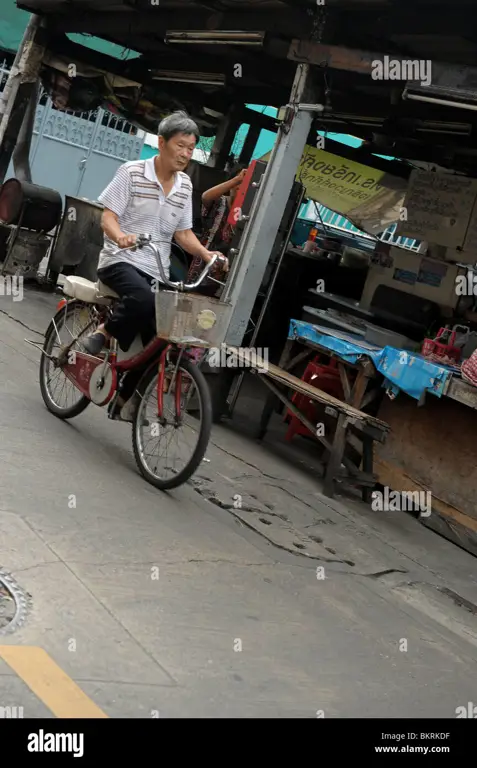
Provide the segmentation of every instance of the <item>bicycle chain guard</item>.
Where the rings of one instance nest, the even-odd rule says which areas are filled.
[[[105,405],[110,401],[116,390],[117,380],[117,373],[109,363],[88,354],[70,350],[68,362],[61,368],[65,375],[79,390],[85,396],[98,406]]]

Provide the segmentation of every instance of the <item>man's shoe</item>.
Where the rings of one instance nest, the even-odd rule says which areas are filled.
[[[96,356],[101,352],[106,343],[106,338],[103,333],[99,332],[95,332],[89,336],[83,341],[81,342],[84,347],[89,354]]]

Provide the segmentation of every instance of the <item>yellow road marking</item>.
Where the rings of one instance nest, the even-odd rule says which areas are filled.
[[[108,717],[52,659],[42,648],[31,646],[0,646],[0,656],[57,718],[104,718]]]

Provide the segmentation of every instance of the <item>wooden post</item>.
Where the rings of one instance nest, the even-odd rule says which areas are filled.
[[[229,157],[236,134],[241,124],[241,115],[236,105],[232,105],[228,113],[222,120],[218,128],[214,142],[210,152],[210,155],[206,165],[211,167],[224,168],[228,157]]]
[[[245,165],[249,165],[262,129],[260,125],[250,125],[248,132],[243,145],[239,159],[239,162]]]
[[[3,183],[22,125],[27,107],[38,80],[41,65],[46,49],[45,45],[46,35],[43,26],[45,22],[38,16],[32,15],[26,29],[17,53],[0,101],[0,183]]]

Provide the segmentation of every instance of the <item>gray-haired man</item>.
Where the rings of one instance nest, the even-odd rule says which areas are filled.
[[[148,160],[126,162],[117,171],[113,179],[98,199],[104,206],[102,225],[104,233],[104,246],[100,253],[97,273],[100,280],[122,297],[112,317],[85,340],[84,345],[89,353],[97,355],[111,336],[115,338],[123,351],[127,351],[138,333],[150,335],[155,316],[155,298],[152,285],[162,281],[153,248],[146,246],[140,249],[117,252],[117,247],[124,248],[134,245],[137,235],[147,232],[158,245],[165,275],[169,276],[171,242],[173,237],[185,251],[208,262],[215,252],[207,250],[192,231],[192,182],[185,172],[199,137],[198,126],[183,112],[175,112],[163,120],[159,126],[158,155]]]
[[[145,345],[155,334],[155,293],[151,288],[162,281],[153,249],[149,246],[136,250],[125,250],[118,253],[117,249],[134,245],[137,235],[147,233],[158,244],[165,275],[169,276],[171,242],[173,237],[184,250],[193,256],[200,256],[207,263],[216,252],[205,249],[192,230],[192,182],[185,172],[199,137],[199,129],[185,112],[174,112],[159,124],[158,155],[148,160],[130,161],[120,166],[111,182],[98,199],[104,206],[102,225],[104,233],[104,246],[100,253],[97,273],[100,280],[121,297],[112,317],[82,342],[89,354],[98,355],[111,336],[115,338],[123,351],[127,351],[137,334],[141,334]],[[117,404],[119,409],[132,393],[125,380],[121,398]]]

